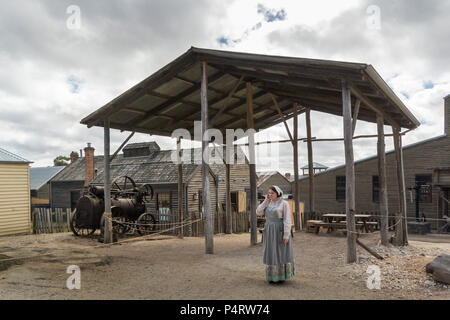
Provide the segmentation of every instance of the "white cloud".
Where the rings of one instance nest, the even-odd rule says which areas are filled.
[[[231,50],[269,54],[363,62],[373,65],[423,125],[405,137],[405,144],[442,134],[443,130],[443,97],[450,93],[449,72],[449,5],[443,2],[399,1],[287,1],[175,1],[77,1],[81,11],[81,30],[70,30],[66,27],[68,0],[54,1],[43,0],[30,2],[21,0],[2,4],[0,15],[0,90],[0,146],[35,162],[34,165],[52,165],[52,159],[61,154],[67,155],[84,147],[87,142],[92,142],[98,154],[103,154],[103,128],[87,128],[78,123],[81,119],[174,59],[192,46],[229,49],[216,42],[219,37],[225,36],[231,39],[243,38]],[[321,138],[342,137],[342,118],[312,111],[312,135]],[[343,163],[343,144],[339,142],[314,143],[314,160],[331,166]],[[366,26],[367,7],[372,4],[379,6],[381,15],[381,30],[368,30]],[[367,142],[355,141],[355,160],[376,154],[376,139]],[[288,143],[280,147],[281,161],[278,170],[292,172],[292,146]],[[162,148],[172,148],[176,145],[171,139],[138,134],[131,141],[146,141],[156,139]],[[275,13],[284,10],[286,19],[268,22],[258,10],[258,4]],[[272,139],[288,139],[283,124],[265,131]],[[111,134],[112,150],[118,147],[129,133],[113,130]],[[355,134],[370,134],[376,132],[376,126],[360,121]],[[307,162],[306,144],[299,143],[300,166]],[[300,116],[300,136],[306,136],[304,116]],[[387,150],[393,145],[388,139]]]

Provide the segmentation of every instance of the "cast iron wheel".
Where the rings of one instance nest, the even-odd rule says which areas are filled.
[[[69,226],[71,231],[77,236],[85,236],[92,235],[96,230],[96,228],[86,228],[83,226],[77,226],[76,224],[77,210],[76,208],[70,215],[69,218]]]
[[[156,220],[152,214],[148,213],[143,213],[138,217],[137,222],[137,230],[140,235],[144,235],[149,234],[155,230],[156,228],[155,223],[156,225]],[[147,225],[150,224],[152,225]]]
[[[149,202],[153,199],[154,193],[153,187],[149,184],[145,184],[140,187],[140,190],[143,194],[143,198],[144,202]]]
[[[118,233],[116,234],[122,235],[128,232],[130,229],[129,220],[124,217],[115,217],[112,222],[113,232]],[[123,224],[119,222],[123,222],[125,224]]]
[[[124,191],[132,188],[132,190],[135,190],[136,189],[136,185],[133,179],[127,176],[119,176],[112,181],[111,185],[111,189],[114,189],[112,188],[116,187],[118,191]],[[130,187],[128,188],[127,189],[127,184]]]

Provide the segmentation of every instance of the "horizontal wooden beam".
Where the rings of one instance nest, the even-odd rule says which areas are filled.
[[[287,65],[283,63],[278,63],[263,61],[249,61],[241,59],[228,59],[225,61],[219,57],[207,56],[205,54],[204,59],[209,63],[215,65],[222,65],[231,66],[239,68],[241,67],[246,68],[273,70],[289,73],[300,76],[303,76],[311,78],[328,79],[333,78],[342,80],[365,81],[366,77],[359,69],[351,70],[334,67],[324,66],[323,67],[313,66]]]
[[[269,141],[259,142],[255,142],[255,145],[259,145],[273,143],[291,143],[291,140],[289,139],[287,140],[281,140]],[[242,144],[232,144],[235,146],[248,146],[249,144],[250,143],[246,143]],[[303,141],[308,138],[298,138],[297,141]]]
[[[266,72],[263,69],[259,68],[255,71],[247,70],[236,68],[232,66],[214,66],[217,68],[236,77],[243,76],[249,77],[257,81],[263,81],[274,82],[282,84],[288,84],[299,87],[304,88],[311,88],[324,90],[328,91],[339,92],[339,86],[337,81],[336,84],[330,84],[328,80],[312,78],[298,76],[288,72],[284,75]]]
[[[311,139],[312,142],[316,142],[331,141],[344,141],[344,138],[330,138],[328,139]],[[354,135],[353,140],[357,139],[370,138],[378,138],[378,135],[358,135],[360,136],[355,136]],[[385,137],[389,137],[394,135],[393,134],[384,134]],[[405,135],[409,130],[402,133],[399,134],[401,135]]]

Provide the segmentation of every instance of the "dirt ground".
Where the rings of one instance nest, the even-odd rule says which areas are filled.
[[[178,238],[163,236],[148,240],[131,241],[120,244],[97,247],[101,244],[94,239],[74,237],[71,233],[6,237],[0,238],[0,299],[205,299],[209,300],[284,299],[450,299],[450,287],[433,281],[425,272],[425,265],[441,253],[450,253],[450,241],[446,240],[430,242],[423,242],[427,238],[415,237],[408,247],[398,249],[390,246],[386,248],[379,245],[379,233],[363,235],[360,239],[383,256],[385,260],[377,260],[358,246],[359,263],[349,265],[345,263],[346,238],[341,234],[314,234],[298,232],[293,239],[296,273],[294,278],[282,284],[271,285],[265,281],[262,260],[262,245],[250,246],[250,234],[214,235],[214,255],[205,255],[205,238]],[[78,265],[81,269],[81,290],[68,290],[65,282],[69,276],[66,272],[68,265]],[[369,265],[379,266],[381,274],[381,290],[368,289],[366,282],[369,276],[366,272]],[[3,259],[25,257],[21,260],[5,260]],[[257,238],[261,242],[261,233]]]

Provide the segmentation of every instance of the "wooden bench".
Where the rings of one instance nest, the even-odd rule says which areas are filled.
[[[338,222],[326,223],[328,226],[327,234],[328,233],[329,233],[334,229],[344,231],[342,232],[346,233],[347,224],[346,221],[342,221]],[[363,222],[357,222],[355,225],[357,231],[362,232],[364,227],[364,226]]]
[[[314,233],[316,230],[316,224],[320,224],[324,222],[321,220],[307,220],[306,225],[306,231],[310,233]]]

